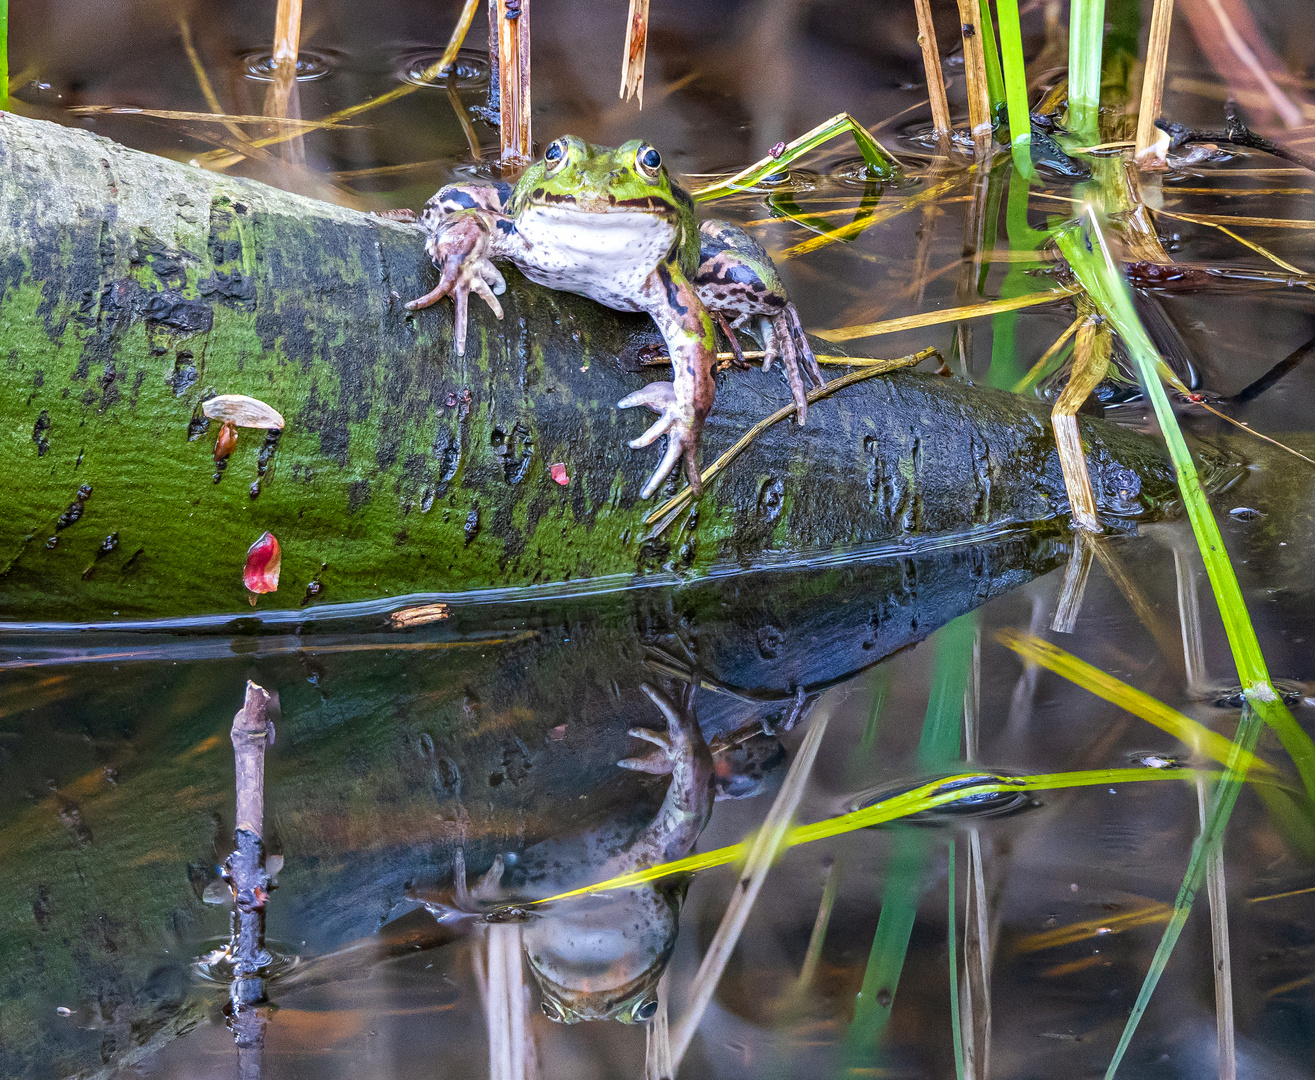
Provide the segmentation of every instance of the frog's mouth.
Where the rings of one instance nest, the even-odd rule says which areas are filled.
[[[627,1007],[656,996],[656,986],[667,965],[669,952],[638,977],[620,986],[591,989],[563,986],[543,974],[531,960],[530,967],[543,993],[545,1014],[557,1022],[570,1024],[586,1021],[615,1018],[625,1023],[640,1022]]]

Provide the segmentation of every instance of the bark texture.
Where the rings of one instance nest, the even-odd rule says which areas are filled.
[[[1067,514],[1067,501],[1045,410],[1017,397],[918,373],[878,377],[815,405],[804,428],[783,422],[762,435],[685,518],[654,539],[642,521],[655,505],[636,496],[658,453],[625,446],[651,419],[644,410],[617,411],[615,401],[667,372],[641,363],[640,349],[659,340],[649,320],[531,285],[512,272],[502,323],[475,304],[467,356],[453,355],[449,304],[412,315],[400,302],[429,290],[434,279],[417,229],[127,149],[89,133],[3,113],[0,117],[0,475],[5,491],[0,527],[0,608],[9,619],[56,621],[164,618],[250,611],[241,577],[247,549],[268,530],[284,552],[279,590],[260,596],[257,615],[417,593],[445,594],[659,574],[694,574],[838,554],[876,544],[1040,522]],[[1085,418],[1081,428],[1101,509],[1152,515],[1173,492],[1172,473],[1155,441]],[[705,464],[790,395],[779,372],[724,372],[703,443]],[[288,420],[280,438],[244,429],[223,469],[213,459],[218,427],[200,409],[207,396],[238,393],[262,399]],[[553,480],[555,463],[564,464],[568,485]]]

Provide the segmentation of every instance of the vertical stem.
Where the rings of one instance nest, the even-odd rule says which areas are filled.
[[[952,126],[938,46],[930,8],[930,0],[914,0],[919,27],[918,42],[922,52],[933,122],[933,130],[941,146],[942,152],[948,153]]]
[[[992,139],[989,93],[980,23],[980,13],[977,0],[957,0],[963,37],[970,124],[976,158],[981,162],[989,156]]]
[[[1068,382],[1052,410],[1052,424],[1072,514],[1077,528],[1099,534],[1101,527],[1096,511],[1096,505],[1076,420],[1076,414],[1085,400],[1106,375],[1111,351],[1111,337],[1107,325],[1089,317],[1077,329],[1073,366]]]
[[[8,70],[7,36],[8,24],[8,0],[0,0],[0,110],[8,110],[10,106],[8,88],[9,77]]]
[[[240,1080],[258,1080],[262,1072],[265,1017],[264,1011],[254,1007],[265,1000],[265,986],[261,971],[272,959],[265,947],[265,907],[270,881],[266,873],[263,839],[263,791],[265,751],[274,734],[266,714],[270,695],[254,682],[247,681],[243,708],[235,715],[230,734],[235,753],[236,797],[235,850],[225,862],[223,872],[234,893],[229,952],[234,971],[230,989],[231,1013],[230,1024],[238,1051]]]
[[[488,91],[487,106],[490,111],[500,112],[500,73],[499,50],[499,26],[500,20],[498,0],[487,0],[488,36],[488,50],[490,69],[490,79]]]
[[[1005,105],[1005,92],[999,51],[991,15],[990,0],[978,0],[979,18],[991,114],[993,123]]]
[[[1029,179],[1035,175],[1031,154],[1031,126],[1018,0],[997,0],[997,11],[1004,64],[1003,74],[1008,113],[1012,157],[1017,171]]]
[[[1136,135],[1135,161],[1143,167],[1164,167],[1165,158],[1158,148],[1160,134],[1155,124],[1162,111],[1164,81],[1166,68],[1172,16],[1173,0],[1155,0],[1149,36]]]
[[[956,1080],[965,1080],[965,1060],[958,991],[959,984],[957,946],[956,884],[955,875],[956,851],[955,840],[952,834],[948,841],[947,870],[948,888],[947,939],[950,981],[950,1001],[952,1036],[956,1073]]]
[[[302,11],[302,0],[279,0],[276,13],[276,22],[272,53],[273,77],[265,102],[265,114],[284,119],[300,117],[297,78],[297,69]],[[283,158],[293,162],[305,162],[304,139],[299,136],[284,140],[282,147]]]
[[[498,43],[499,58],[501,159],[505,169],[515,169],[531,159],[530,16],[530,0],[499,0]]]
[[[1086,139],[1094,141],[1098,138],[1098,123],[1104,24],[1105,0],[1073,0],[1070,15],[1070,34],[1068,120],[1069,128]]]
[[[1218,844],[1206,857],[1206,881],[1212,932],[1213,967],[1216,1005],[1219,1080],[1236,1080],[1235,1030],[1231,978],[1231,955],[1227,911],[1227,897],[1222,844]],[[1204,779],[1198,778],[1196,783],[1200,824],[1203,833],[1207,825],[1207,795]]]

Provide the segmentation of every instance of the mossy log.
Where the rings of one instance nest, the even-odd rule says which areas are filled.
[[[901,373],[849,387],[811,409],[805,428],[781,422],[762,435],[664,537],[651,537],[638,491],[658,452],[625,445],[650,422],[643,410],[617,411],[614,402],[665,373],[642,363],[641,350],[659,339],[650,322],[510,277],[501,323],[476,304],[466,357],[454,356],[450,304],[408,314],[401,301],[426,292],[435,280],[417,229],[126,149],[86,132],[0,114],[0,479],[6,491],[0,523],[0,610],[7,619],[55,621],[168,618],[249,610],[241,575],[247,548],[269,530],[284,552],[279,589],[260,598],[257,615],[420,593],[457,594],[510,587],[624,583],[634,576],[694,574],[859,552],[876,545],[1019,526],[1066,516],[1067,500],[1046,412],[1035,403],[930,375]],[[1173,493],[1173,474],[1155,441],[1098,421],[1081,422],[1100,508],[1129,516],[1152,513]],[[703,442],[705,464],[790,396],[779,373],[725,371]],[[213,458],[216,429],[201,413],[205,398],[234,392],[263,399],[288,421],[280,439],[245,430],[222,471]]]

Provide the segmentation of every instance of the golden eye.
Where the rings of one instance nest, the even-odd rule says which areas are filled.
[[[548,173],[555,173],[567,160],[567,149],[564,140],[557,140],[550,145],[545,152],[544,157]]]
[[[660,153],[651,146],[644,144],[639,147],[636,153],[636,165],[643,174],[651,178],[657,176],[662,165]]]

